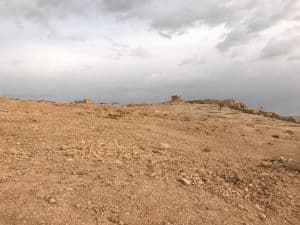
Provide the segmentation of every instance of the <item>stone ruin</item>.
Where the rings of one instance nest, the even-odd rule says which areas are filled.
[[[234,99],[219,100],[213,99],[206,99],[202,100],[198,100],[186,101],[189,103],[207,104],[211,104],[218,105],[221,107],[227,107],[238,110],[243,110],[247,109],[247,105]]]
[[[288,117],[282,116],[273,112],[266,112],[260,109],[249,109],[246,104],[245,104],[234,99],[219,100],[211,99],[206,99],[202,100],[195,100],[187,101],[187,103],[195,104],[210,104],[219,105],[221,110],[222,107],[228,107],[232,109],[240,111],[244,113],[252,114],[257,115],[262,115],[266,117],[272,118],[285,121],[297,123],[300,123],[296,118],[289,116]]]
[[[182,102],[183,101],[181,97],[182,96],[177,95],[173,95],[171,98],[171,102]]]
[[[88,99],[84,99],[80,100],[77,100],[72,103],[76,104],[92,104],[93,103],[92,100]]]

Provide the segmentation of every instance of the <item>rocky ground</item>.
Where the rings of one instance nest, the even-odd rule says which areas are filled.
[[[0,98],[0,225],[43,225],[91,225],[103,224],[134,225],[183,225],[214,224],[300,224],[300,191],[299,186],[300,124],[281,121],[257,115],[246,114],[227,108],[220,109],[215,105],[179,103],[175,104],[113,106],[90,104],[59,104],[47,102],[23,101]]]

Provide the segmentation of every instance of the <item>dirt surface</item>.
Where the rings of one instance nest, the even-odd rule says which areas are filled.
[[[250,115],[226,108],[219,109],[218,105],[190,104],[182,103],[174,104],[113,106],[89,104],[59,104],[47,102],[23,101],[0,98],[0,225],[38,224],[61,225],[103,224],[112,225],[149,225],[246,224],[300,224],[299,156],[300,152],[300,125],[256,115]]]

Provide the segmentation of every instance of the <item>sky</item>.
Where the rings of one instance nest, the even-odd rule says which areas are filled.
[[[300,0],[142,0],[0,0],[0,96],[30,99],[45,99],[66,102],[77,99],[90,98],[97,102],[116,102],[125,103],[160,102],[168,100],[171,95],[180,94],[184,99],[224,98],[234,98],[244,102],[252,107],[263,107],[268,111],[273,111],[286,115],[300,115]]]

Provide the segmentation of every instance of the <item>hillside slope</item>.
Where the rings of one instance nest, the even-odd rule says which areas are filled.
[[[81,225],[111,224],[146,225],[151,224],[172,225],[223,224],[299,224],[300,190],[299,162],[300,148],[300,124],[286,122],[257,115],[246,114],[224,107],[221,111],[217,105],[179,103],[175,104],[114,106],[89,104],[59,104],[47,102],[23,101],[0,98],[0,225],[14,224]]]

